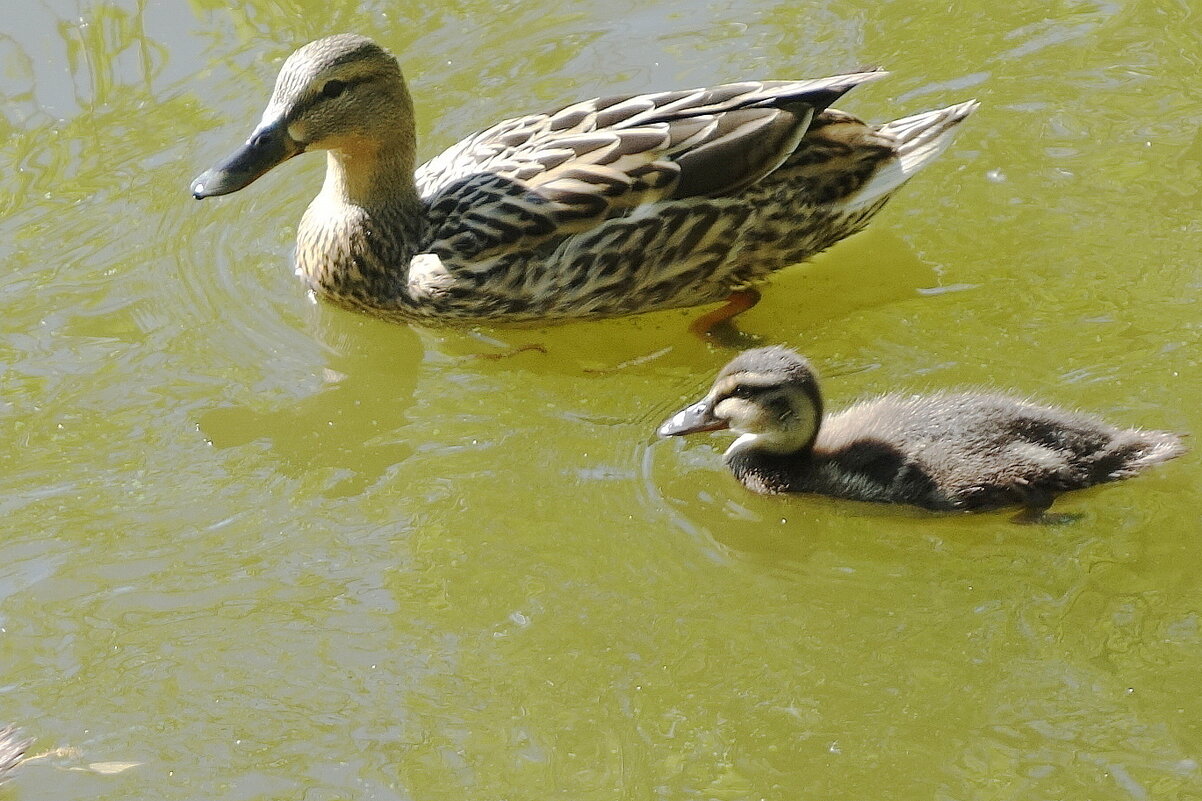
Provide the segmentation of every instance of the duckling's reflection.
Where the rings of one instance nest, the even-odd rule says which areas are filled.
[[[956,524],[956,519],[933,517],[923,510],[814,496],[807,497],[804,503],[783,504],[777,499],[749,494],[735,482],[727,482],[714,462],[714,451],[703,448],[687,448],[678,443],[675,448],[644,446],[641,479],[645,507],[665,517],[665,527],[681,532],[714,562],[731,566],[742,565],[763,573],[790,575],[807,571],[816,557],[825,552],[859,552],[866,543],[881,539],[882,531],[896,532],[890,537],[904,542],[919,536],[939,536],[940,532]],[[1004,518],[999,518],[997,526],[1008,526]]]

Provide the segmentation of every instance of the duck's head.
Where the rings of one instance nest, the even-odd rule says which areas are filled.
[[[201,175],[191,185],[196,199],[226,194],[242,189],[277,165],[307,150],[326,149],[354,158],[374,160],[383,149],[400,150],[411,161],[414,148],[412,106],[400,69],[395,59],[367,37],[351,34],[339,34],[308,43],[288,56],[277,78],[274,91],[258,125],[244,146],[220,164]]]
[[[822,403],[816,374],[809,362],[791,350],[776,346],[749,350],[736,357],[721,370],[705,397],[675,414],[658,428],[659,436],[674,436],[706,431],[730,429],[741,435],[728,452],[745,448],[781,453],[797,452],[811,447],[817,434],[822,414]]]

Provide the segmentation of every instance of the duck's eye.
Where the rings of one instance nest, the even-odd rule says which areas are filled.
[[[753,395],[753,391],[750,387],[743,385],[738,385],[730,393],[730,397],[742,399],[750,399]]]
[[[334,79],[326,82],[321,91],[324,96],[331,99],[339,96],[345,91],[347,84],[343,81]]]

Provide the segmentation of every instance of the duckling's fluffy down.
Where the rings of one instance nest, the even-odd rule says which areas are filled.
[[[860,402],[824,420],[813,448],[814,490],[872,500],[901,500],[936,509],[978,508],[1028,502],[1035,503],[1061,492],[1132,476],[1148,466],[1173,458],[1185,450],[1179,437],[1169,432],[1117,428],[1092,415],[1053,408],[1004,394],[976,392],[940,392],[927,395],[887,395]]]

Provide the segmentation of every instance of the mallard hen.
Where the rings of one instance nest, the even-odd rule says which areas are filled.
[[[740,435],[725,453],[725,463],[746,487],[760,493],[810,492],[865,501],[910,504],[935,510],[970,510],[1020,504],[1036,514],[1045,510],[1058,493],[1125,478],[1184,452],[1180,437],[1168,432],[1116,428],[1092,416],[1041,405],[1003,394],[975,392],[942,392],[926,395],[886,394],[824,417],[817,375],[807,360],[786,348],[770,347],[744,351],[721,370],[706,397],[669,418],[657,431],[663,437],[729,428]]]
[[[613,316],[719,301],[861,229],[901,184],[945,149],[956,127],[977,105],[972,101],[875,127],[828,106],[844,93],[885,73],[863,72],[811,80],[746,82],[707,88],[587,100],[552,112],[509,119],[469,137],[416,169],[413,106],[395,58],[367,38],[344,33],[306,44],[286,59],[259,125],[243,148],[193,182],[192,193],[199,199],[238,191],[280,163],[309,150],[328,151],[325,185],[304,214],[298,232],[297,269],[316,295],[341,306],[395,320],[486,322],[549,321]]]

